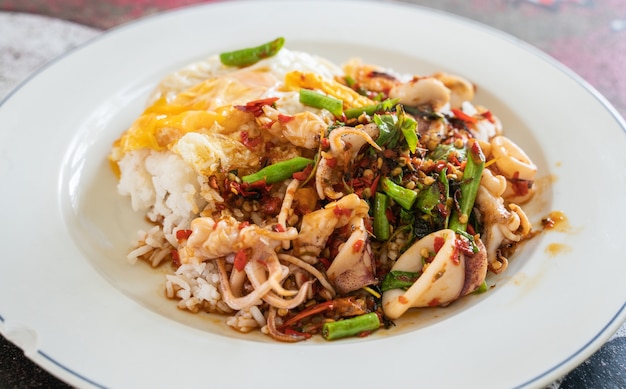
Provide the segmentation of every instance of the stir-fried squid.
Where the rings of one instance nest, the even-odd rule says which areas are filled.
[[[228,324],[244,333],[256,328],[280,341],[300,341],[321,333],[326,339],[365,334],[390,325],[410,309],[447,306],[463,296],[487,290],[487,273],[502,273],[517,245],[532,236],[532,226],[520,205],[532,198],[537,169],[527,154],[503,133],[503,126],[493,112],[472,102],[476,87],[460,76],[442,73],[408,76],[354,59],[341,69],[321,59],[283,49],[281,38],[261,46],[223,54],[221,64],[214,58],[186,79],[184,70],[161,85],[145,112],[114,145],[111,160],[120,177],[120,193],[131,195],[133,208],[144,211],[156,228],[142,234],[130,258],[145,260],[156,266],[169,261],[173,269],[166,279],[166,296],[178,300],[180,309],[229,314]],[[176,78],[184,79],[184,87],[176,86]]]

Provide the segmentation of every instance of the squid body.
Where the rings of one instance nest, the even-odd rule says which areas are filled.
[[[431,233],[415,243],[399,257],[391,271],[422,273],[408,289],[393,289],[383,292],[383,308],[386,316],[392,320],[400,317],[411,307],[427,307],[447,305],[458,298],[475,290],[481,285],[485,278],[487,271],[487,259],[484,247],[480,240],[476,240],[478,252],[471,255],[460,249],[459,238],[450,228]]]

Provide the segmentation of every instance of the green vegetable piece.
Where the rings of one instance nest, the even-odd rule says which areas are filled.
[[[386,212],[388,205],[388,198],[385,194],[380,192],[376,192],[374,200],[374,209],[373,230],[375,237],[379,240],[388,240],[390,235],[390,226],[389,221],[387,218]]]
[[[437,185],[438,184],[434,183],[425,189],[421,190],[418,196],[416,206],[424,213],[428,215],[433,216],[433,211],[437,206],[440,202],[440,198],[441,194]]]
[[[467,160],[460,187],[461,194],[459,201],[459,209],[453,209],[449,222],[448,228],[457,231],[466,231],[467,225],[475,200],[480,183],[481,176],[485,163],[485,158],[479,145],[478,142],[472,142],[467,152]]]
[[[285,180],[291,177],[293,173],[301,171],[309,165],[313,164],[315,162],[310,159],[302,157],[294,157],[294,158],[276,163],[268,166],[255,173],[242,177],[242,181],[245,183],[253,183],[258,181],[265,180],[266,184],[271,184]]]
[[[375,142],[380,146],[385,146],[388,148],[396,148],[401,137],[400,134],[404,139],[411,152],[415,153],[418,144],[417,127],[417,121],[406,115],[401,105],[396,105],[396,115],[374,115],[373,119],[379,129],[379,136]]]
[[[382,147],[384,146],[391,149],[396,148],[398,142],[400,137],[400,133],[396,127],[397,119],[395,115],[374,115],[373,120],[377,125],[379,129],[379,135],[375,142]]]
[[[256,47],[249,48],[228,52],[221,53],[219,56],[222,63],[227,66],[245,67],[253,64],[263,59],[271,57],[277,54],[283,46],[285,40],[282,36],[272,41],[268,42]]]
[[[456,233],[462,236],[468,240],[470,242],[473,254],[474,253],[478,253],[479,249],[476,243],[475,242],[474,236],[465,231],[457,230],[455,230]]]
[[[471,293],[476,294],[480,294],[485,292],[488,290],[488,286],[486,282],[487,281],[483,281],[481,285],[475,290]]]
[[[397,289],[407,289],[413,285],[421,275],[421,272],[416,272],[400,271],[396,270],[390,272],[386,274],[381,284],[381,290],[384,292],[388,290]]]
[[[417,129],[417,122],[413,119],[406,115],[401,105],[398,105],[396,109],[398,120],[397,124],[404,137],[408,147],[411,152],[415,154],[418,142]]]
[[[431,229],[438,229],[447,228],[450,212],[450,206],[451,202],[449,196],[449,182],[447,176],[447,168],[443,168],[438,176],[438,180],[429,186],[422,188],[418,195],[415,208],[422,212],[426,218],[430,221]]]
[[[327,340],[333,340],[358,335],[364,332],[377,330],[381,324],[379,316],[374,312],[365,314],[347,319],[325,323],[322,328],[322,336]]]
[[[325,109],[332,113],[336,117],[341,118],[343,114],[343,103],[342,101],[331,96],[325,95],[309,89],[300,89],[299,96],[299,100],[302,104],[316,108]]]
[[[449,181],[447,177],[447,168],[445,168],[440,172],[439,179],[440,185],[443,187],[442,192],[442,197],[441,197],[443,205],[446,211],[445,218],[443,222],[444,227],[448,225],[450,214],[450,206],[448,201],[450,197],[450,186]]]
[[[466,148],[457,148],[452,144],[441,144],[437,145],[435,149],[430,153],[428,154],[428,158],[434,161],[442,160],[447,161],[450,155],[454,153],[459,161],[465,160],[466,156]]]
[[[405,225],[403,226],[409,227],[414,221],[416,217],[415,213],[410,210],[406,210],[402,208],[401,208],[399,213],[400,219],[400,225]]]
[[[418,193],[413,190],[409,189],[397,184],[387,177],[383,177],[380,182],[381,187],[384,192],[403,208],[407,210],[410,210],[417,199]]]
[[[387,99],[379,103],[367,106],[346,109],[344,113],[347,119],[357,118],[364,113],[371,116],[377,112],[383,112],[390,111],[397,103],[399,99]]]

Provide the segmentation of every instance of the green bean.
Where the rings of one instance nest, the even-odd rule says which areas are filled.
[[[383,177],[380,182],[382,190],[397,203],[403,208],[407,210],[410,210],[417,199],[418,193],[413,190],[409,189],[397,184],[387,177]]]
[[[245,67],[253,64],[265,58],[271,57],[277,54],[283,46],[285,41],[283,37],[279,37],[272,41],[268,42],[256,47],[249,48],[228,52],[221,53],[219,56],[222,63],[227,66]]]
[[[309,89],[300,89],[299,96],[299,100],[302,104],[316,108],[325,109],[332,113],[336,117],[341,118],[343,113],[343,102],[340,100],[331,96],[325,95]]]
[[[386,212],[388,204],[388,198],[385,194],[380,192],[376,192],[374,200],[374,207],[373,230],[375,237],[379,240],[385,241],[389,239],[390,233],[390,225],[387,216]]]
[[[379,316],[374,312],[369,313],[342,320],[325,323],[322,328],[322,336],[327,340],[333,340],[358,335],[364,332],[377,330],[381,324]]]
[[[276,163],[268,166],[252,174],[241,177],[244,183],[253,183],[258,181],[265,180],[266,184],[271,184],[285,180],[292,177],[293,173],[299,172],[309,165],[313,165],[314,161],[310,159],[302,157],[294,157],[294,158]]]
[[[379,103],[367,106],[351,108],[345,110],[344,114],[348,119],[357,118],[364,113],[368,115],[372,115],[378,112],[383,112],[390,111],[397,103],[400,99],[387,99]]]
[[[475,140],[469,147],[467,153],[466,164],[460,187],[460,196],[458,209],[453,209],[449,222],[448,227],[454,231],[466,231],[467,225],[475,200],[480,184],[480,180],[485,163],[485,158],[479,145]]]

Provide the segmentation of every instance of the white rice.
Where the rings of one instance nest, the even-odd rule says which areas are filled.
[[[201,134],[187,133],[169,150],[159,151],[145,148],[126,152],[118,162],[120,173],[118,191],[120,195],[130,197],[133,210],[146,216],[156,226],[146,231],[139,231],[133,249],[127,256],[129,262],[146,261],[154,267],[159,266],[178,246],[176,231],[183,229],[188,229],[191,221],[198,216],[215,211],[216,205],[224,201],[218,192],[209,186],[208,177],[213,172],[224,169],[234,152],[228,149],[229,143],[225,136],[215,133]],[[205,311],[231,314],[235,313],[222,299],[219,289],[219,280],[216,264],[212,262],[183,264],[172,274],[166,275],[165,292],[168,298],[178,300],[177,307],[193,312]],[[192,64],[164,78],[151,96],[149,105],[161,97],[171,100],[180,92],[200,83],[208,78],[234,71],[221,65],[218,58],[214,56],[204,61]],[[283,49],[275,56],[259,62],[249,68],[271,69],[278,79],[283,79],[287,73],[295,69],[317,73],[328,79],[342,72],[337,66],[323,59],[307,54]],[[266,320],[258,307],[254,306],[238,312],[227,320],[227,324],[240,331],[247,332],[266,325]],[[278,103],[281,110],[288,113],[301,111],[302,107],[297,98],[297,93],[273,90],[269,94],[283,97]],[[263,223],[258,213],[252,212],[251,219],[258,224]],[[201,155],[205,158],[196,161],[190,157]]]
[[[219,291],[219,278],[217,272],[217,268],[213,262],[204,262],[197,264],[184,264],[179,267],[175,273],[166,275],[165,289],[167,298],[179,299],[178,308],[185,309],[194,312],[198,312],[204,310],[209,312],[232,313],[232,309],[228,308],[226,304],[218,304],[221,300],[221,295]]]

